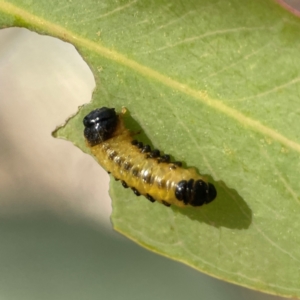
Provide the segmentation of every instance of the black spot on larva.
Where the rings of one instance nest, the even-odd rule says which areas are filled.
[[[115,181],[119,181],[121,179],[119,179],[115,177],[114,176]]]
[[[170,155],[166,154],[164,155],[159,158],[158,159],[158,163],[169,163],[170,161]]]
[[[151,185],[153,185],[155,180],[155,177],[152,173],[151,176],[150,176],[148,184]]]
[[[125,161],[123,165],[124,170],[128,171],[129,170],[132,168],[132,164],[130,163],[131,162]]]
[[[193,190],[194,181],[195,180],[191,179],[187,182],[186,189],[186,195],[187,199],[191,199],[193,195],[192,196]]]
[[[144,148],[143,147],[143,143],[141,142],[139,142],[135,145],[140,149]]]
[[[146,194],[146,198],[153,203],[154,202],[156,201],[153,197],[148,194]]]
[[[121,166],[123,161],[125,160],[123,159],[119,156],[118,156],[116,157],[115,157],[114,161],[117,165]]]
[[[106,172],[109,174],[111,174],[111,172],[109,171]]]
[[[131,171],[132,175],[136,177],[140,176],[139,175],[139,171],[138,167],[133,167]]]
[[[145,145],[145,147],[144,145],[141,151],[141,153],[147,153],[151,151],[151,147],[149,145]]]
[[[162,204],[163,204],[168,207],[172,206],[171,205],[171,204],[163,200],[162,199]]]
[[[134,193],[136,196],[140,196],[141,195],[137,189],[133,188],[131,188]]]
[[[161,180],[157,181],[157,184],[158,188],[163,189],[166,187],[166,183],[165,180]]]
[[[111,151],[108,155],[108,157],[111,161],[112,160],[119,154],[115,151]]]
[[[173,162],[174,165],[181,167],[182,166],[182,162],[178,161]]]
[[[157,149],[152,150],[146,157],[149,158],[156,158],[160,156],[160,151]]]
[[[138,141],[136,140],[132,140],[131,143],[133,145],[137,145]]]
[[[126,182],[125,181],[121,181],[122,185],[124,188],[128,188],[128,186]]]
[[[171,171],[172,170],[176,170],[177,168],[175,164],[174,166],[173,162],[170,166]]]
[[[215,188],[212,184],[204,182],[203,180],[199,180],[195,181],[192,179],[188,181],[184,180],[183,180],[178,183],[175,191],[175,195],[178,200],[182,201],[186,204],[189,204],[193,206],[200,206],[204,204],[206,204],[214,200],[217,195],[216,189]]]
[[[217,193],[216,189],[214,185],[210,183],[207,183],[208,187],[207,192],[208,196],[206,202],[206,204],[210,203],[212,201],[216,198],[217,194]]]
[[[188,203],[186,202],[185,201],[185,197],[187,181],[185,180],[183,180],[178,183],[176,188],[175,193],[176,198],[180,201],[182,201],[186,204]]]
[[[84,135],[86,139],[91,146],[94,146],[110,138],[112,134],[115,130],[118,122],[118,117],[116,113],[114,108],[101,107],[103,108],[94,110],[84,117],[83,122],[85,127],[84,131]]]

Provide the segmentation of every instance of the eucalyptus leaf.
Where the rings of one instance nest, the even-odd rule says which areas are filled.
[[[209,205],[199,208],[167,208],[157,203],[152,204],[143,197],[138,198],[129,190],[125,189],[112,179],[110,191],[113,203],[112,221],[115,229],[147,248],[216,277],[261,291],[286,296],[300,296],[300,198],[299,171],[300,135],[300,21],[272,1],[246,0],[211,1],[205,0],[172,1],[154,0],[50,1],[22,0],[0,1],[0,27],[19,26],[59,38],[74,45],[93,71],[97,85],[92,102],[84,107],[63,126],[55,131],[54,136],[69,140],[86,152],[82,119],[92,109],[103,106],[114,107],[119,112],[124,105],[130,113],[131,129],[136,128],[142,132],[138,138],[184,162],[185,166],[194,166],[214,183],[218,192],[218,198]]]

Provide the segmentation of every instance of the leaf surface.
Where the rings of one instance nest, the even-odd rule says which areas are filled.
[[[120,111],[122,106],[127,107],[136,127],[142,129],[141,140],[150,140],[152,145],[182,161],[188,166],[194,166],[203,174],[207,174],[218,190],[218,197],[213,203],[201,208],[179,209],[175,207],[167,208],[157,203],[153,204],[123,188],[112,180],[110,192],[113,202],[112,220],[115,228],[136,242],[156,252],[185,263],[208,274],[238,284],[274,294],[300,296],[300,220],[300,189],[298,173],[300,166],[300,117],[299,99],[300,89],[300,21],[271,1],[246,0],[210,1],[160,1],[156,0],[100,1],[0,1],[0,27],[21,26],[72,43],[92,69],[97,85],[92,102],[84,107],[54,134],[58,137],[68,139],[85,152],[82,118],[95,107],[108,106]]]

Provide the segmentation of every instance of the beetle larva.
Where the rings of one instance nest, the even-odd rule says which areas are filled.
[[[143,195],[152,202],[158,201],[167,206],[173,204],[182,208],[187,205],[198,206],[209,203],[216,198],[217,193],[213,184],[209,183],[192,168],[183,168],[180,162],[171,162],[169,155],[160,153],[157,149],[151,150],[150,146],[132,139],[132,136],[129,130],[125,128],[123,120],[123,113],[117,114],[113,108],[102,107],[91,112],[84,118],[83,122],[85,127],[84,132],[87,145],[102,167],[110,173],[118,180],[120,180],[125,188],[131,188],[136,195]]]

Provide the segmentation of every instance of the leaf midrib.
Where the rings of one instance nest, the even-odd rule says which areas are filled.
[[[284,145],[288,148],[300,153],[300,144],[288,138],[271,128],[252,118],[247,117],[242,113],[230,107],[219,100],[211,98],[207,95],[206,91],[196,90],[186,85],[135,61],[116,51],[103,46],[99,43],[94,42],[80,36],[65,28],[32,14],[25,10],[5,1],[0,1],[0,11],[6,14],[14,17],[18,17],[30,24],[42,30],[50,35],[53,35],[78,47],[84,47],[108,59],[127,67],[144,76],[155,80],[162,84],[189,96],[214,109],[233,119],[240,124],[251,129]]]

